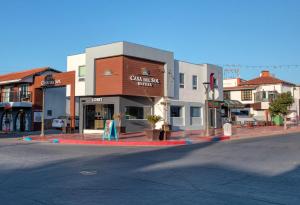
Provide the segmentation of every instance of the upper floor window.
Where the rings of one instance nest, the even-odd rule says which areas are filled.
[[[84,64],[83,66],[79,66],[78,69],[78,77],[82,79],[84,79],[86,75],[86,67]]]
[[[181,72],[179,77],[181,78],[179,80],[180,88],[184,88],[184,74],[182,73]]]
[[[29,88],[28,84],[21,84],[19,88],[20,94],[21,95],[27,95],[28,93],[28,88]]]
[[[196,75],[193,75],[192,78],[192,84],[193,90],[197,90],[198,83],[198,79]]]
[[[225,91],[224,90],[223,95],[224,100],[230,100],[230,91]]]
[[[242,90],[241,93],[241,100],[244,101],[251,101],[252,99],[252,90]]]

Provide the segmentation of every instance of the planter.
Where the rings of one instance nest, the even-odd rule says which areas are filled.
[[[117,126],[116,129],[117,129],[117,133],[126,133],[126,127],[120,126],[122,127]]]
[[[145,134],[147,137],[149,139],[153,141],[158,141],[160,136],[160,132],[162,131],[158,130],[154,129],[155,130],[145,130]]]
[[[162,131],[164,130],[160,131],[159,141],[160,140],[164,140],[164,132],[166,132],[166,140],[169,140],[171,135],[171,131]]]

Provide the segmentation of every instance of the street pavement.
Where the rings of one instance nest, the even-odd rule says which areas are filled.
[[[300,204],[300,134],[290,134],[282,136],[219,142],[201,143],[178,147],[159,148],[155,147],[108,147],[53,144],[42,142],[24,142],[15,138],[0,138],[0,205],[7,205],[40,204],[44,205],[103,204],[126,204],[130,205],[141,204],[181,204],[240,204]]]

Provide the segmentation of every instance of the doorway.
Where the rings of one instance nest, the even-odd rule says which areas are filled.
[[[114,104],[93,104],[89,105],[85,105],[83,106],[84,124],[84,129],[87,130],[102,130],[104,129],[105,121],[107,120],[111,120],[113,119],[114,111]]]
[[[17,115],[16,122],[16,130],[19,131],[23,132],[25,131],[29,131],[29,125],[28,114],[25,114],[27,113],[21,110]]]
[[[6,110],[2,117],[2,126],[1,124],[2,131],[7,131],[5,132],[13,131],[13,119],[12,112],[7,110],[7,112]]]

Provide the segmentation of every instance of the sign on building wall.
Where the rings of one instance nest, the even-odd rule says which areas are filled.
[[[41,81],[41,86],[52,87],[50,86],[55,86],[59,84],[61,84],[61,80],[59,79],[54,79],[53,75],[51,74],[47,75],[46,75],[44,79],[44,80]]]
[[[160,83],[158,78],[150,77],[141,76],[137,75],[132,75],[128,78],[132,81],[135,81],[136,82],[138,86],[153,87],[155,85],[159,85]]]

